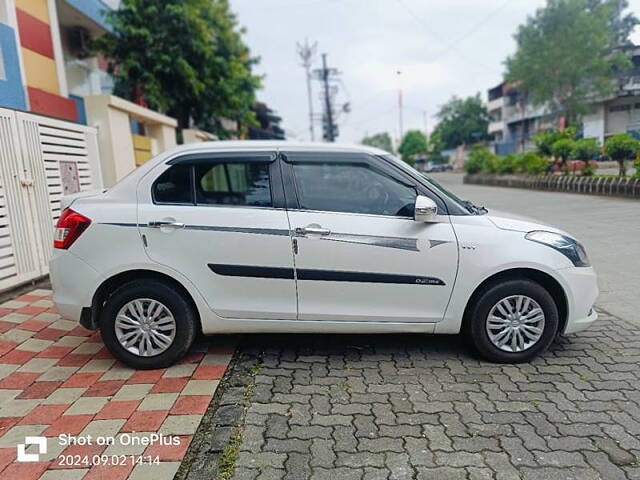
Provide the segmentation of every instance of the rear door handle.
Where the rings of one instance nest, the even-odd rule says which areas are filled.
[[[148,227],[153,228],[161,228],[165,227],[170,228],[181,229],[185,227],[184,223],[168,221],[149,221],[148,223]]]
[[[309,234],[315,234],[325,236],[332,234],[330,230],[319,227],[311,226],[307,227],[298,227],[295,229],[296,235],[303,236]]]

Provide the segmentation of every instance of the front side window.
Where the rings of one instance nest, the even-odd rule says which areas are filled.
[[[266,207],[272,206],[271,190],[269,174],[269,164],[265,163],[250,162],[244,163],[235,162],[231,163],[222,163],[195,165],[195,178],[196,200],[198,204],[239,205]]]
[[[294,164],[293,169],[300,208],[310,210],[408,217],[412,217],[417,193],[415,188],[402,183],[365,163],[316,162]]]

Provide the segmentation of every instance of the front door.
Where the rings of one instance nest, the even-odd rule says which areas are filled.
[[[357,153],[322,153],[288,152],[283,155],[291,227],[293,231],[300,320],[407,322],[437,322],[442,319],[454,285],[458,252],[456,239],[447,215],[440,215],[438,221],[431,223],[418,223],[413,220],[413,209],[418,187],[379,158]]]
[[[139,186],[138,198],[143,200],[139,204],[139,226],[150,258],[183,274],[199,289],[212,309],[221,317],[256,319],[295,319],[297,312],[292,250],[286,211],[281,203],[282,187],[274,151],[236,154],[219,153],[190,155],[171,161],[174,165],[157,167],[165,170]]]

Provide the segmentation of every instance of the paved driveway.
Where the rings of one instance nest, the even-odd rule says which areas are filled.
[[[534,191],[522,189],[493,187],[462,184],[462,174],[443,173],[432,176],[459,196],[490,208],[509,211],[554,225],[573,234],[584,243],[593,264],[599,275],[599,285],[601,292],[597,304],[613,314],[640,324],[640,296],[638,288],[640,284],[640,201],[584,195]]]

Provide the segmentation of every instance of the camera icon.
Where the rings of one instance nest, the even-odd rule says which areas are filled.
[[[26,436],[24,444],[17,444],[17,462],[35,462],[39,461],[41,454],[47,454],[47,441],[46,437],[38,436]],[[26,448],[30,445],[38,445],[38,453],[27,453]]]

